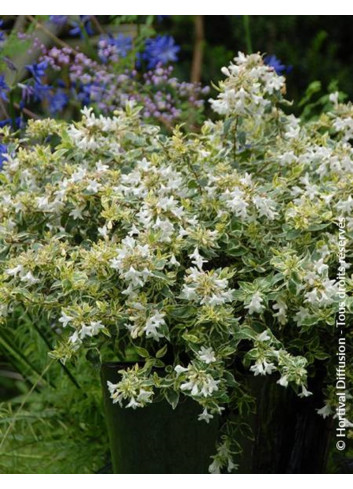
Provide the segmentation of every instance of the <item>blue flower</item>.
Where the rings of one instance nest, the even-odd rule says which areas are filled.
[[[6,101],[8,100],[7,95],[8,90],[9,92],[9,88],[5,81],[4,75],[0,75],[0,98],[5,101]]]
[[[109,43],[115,46],[117,49],[118,54],[122,57],[126,57],[129,51],[131,51],[132,47],[132,38],[128,36],[122,35],[124,34],[120,34],[115,38],[109,39]]]
[[[91,16],[87,15],[80,15],[80,22],[72,22],[72,27],[69,32],[73,37],[79,36],[83,39],[83,29],[85,30],[87,35],[90,36],[94,34],[94,32],[92,26],[91,19],[90,21]]]
[[[30,72],[37,83],[41,83],[41,78],[45,75],[45,71],[48,67],[48,63],[45,61],[35,64],[37,63],[35,63],[31,65],[26,65],[27,70]]]
[[[147,39],[145,45],[145,50],[143,54],[142,53],[142,58],[147,61],[147,65],[148,69],[154,68],[159,64],[165,65],[170,62],[174,62],[178,60],[177,54],[181,48],[176,45],[173,37],[167,35],[163,36],[159,35],[155,38]]]
[[[68,103],[69,99],[67,95],[64,91],[60,90],[58,90],[55,94],[49,97],[49,110],[51,114],[55,114],[56,113],[61,112]]]
[[[58,26],[63,26],[67,23],[68,17],[67,15],[52,15],[48,17],[52,23]]]
[[[269,55],[264,58],[265,63],[269,66],[271,66],[275,70],[278,75],[280,75],[285,72],[288,73],[292,70],[292,66],[287,66],[283,64],[282,63],[275,55]]]
[[[45,99],[49,98],[49,94],[51,87],[51,86],[37,82],[35,82],[33,88],[33,96],[35,101],[41,101]]]
[[[93,87],[93,83],[89,83],[91,84],[86,84],[81,86],[77,97],[81,102],[82,106],[87,106],[90,104],[91,100],[91,94]]]
[[[8,118],[0,121],[0,128],[10,125],[13,129],[15,129],[23,127],[24,124],[22,123],[24,122],[21,116],[19,116],[14,119]]]
[[[3,166],[3,162],[6,161],[7,157],[7,145],[3,144],[0,144],[0,170],[1,170]]]

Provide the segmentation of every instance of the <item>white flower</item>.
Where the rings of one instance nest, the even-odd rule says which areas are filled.
[[[21,266],[20,264],[15,267],[10,269],[8,269],[5,271],[7,275],[16,277],[18,274],[22,274],[24,270],[22,264]]]
[[[79,170],[73,173],[70,180],[74,183],[80,182],[81,181],[85,178],[87,171],[85,168],[79,168]]]
[[[328,271],[328,265],[323,263],[323,258],[321,258],[321,259],[315,262],[314,263],[314,268],[318,274],[322,275],[323,274]]]
[[[212,348],[209,348],[201,347],[200,351],[198,353],[199,358],[207,364],[209,364],[215,362],[216,360],[215,354]]]
[[[196,247],[194,251],[190,256],[191,260],[192,258],[192,263],[198,267],[200,269],[198,270],[202,270],[203,264],[207,262],[207,260],[202,257],[199,253],[199,251],[197,247]]]
[[[267,330],[264,331],[256,337],[257,341],[262,341],[260,342],[268,341],[272,338],[268,335]]]
[[[350,195],[346,201],[341,200],[338,202],[336,206],[339,211],[343,213],[351,214],[353,210],[353,199]]]
[[[233,300],[234,290],[232,289],[228,289],[228,280],[220,278],[218,271],[207,272],[193,267],[187,270],[187,274],[181,293],[181,298],[198,302],[202,305],[204,304],[211,305],[220,305]]]
[[[69,337],[69,341],[74,344],[79,343],[79,344],[83,342],[81,340],[79,334],[79,332],[78,331],[74,331],[74,333]]]
[[[148,391],[142,388],[141,388],[137,397],[137,400],[141,406],[141,403],[145,404],[148,403],[152,402],[151,398],[153,395],[153,391]]]
[[[191,396],[200,396],[207,397],[212,395],[212,393],[218,390],[218,385],[220,382],[219,380],[215,380],[211,375],[202,370],[198,370],[192,365],[188,367],[188,372],[187,374],[188,380],[182,384],[181,384],[180,388],[182,391],[187,390],[191,391]]]
[[[133,286],[140,287],[144,285],[144,281],[141,278],[141,272],[138,271],[132,266],[131,265],[128,271],[124,273],[124,276],[125,280],[130,281]]]
[[[307,390],[305,386],[305,385],[300,386],[302,387],[302,391],[299,395],[300,398],[306,397],[310,397],[308,396],[313,395],[313,393]]]
[[[82,211],[83,213],[85,207],[76,207],[68,214],[74,218],[74,220],[80,219],[83,220],[84,218],[82,214]]]
[[[91,337],[92,335],[91,328],[83,323],[82,322],[81,328],[79,332],[79,336],[82,341],[86,336]]]
[[[179,266],[180,264],[177,260],[174,254],[172,254],[169,262],[171,264],[169,265],[175,266]]]
[[[273,305],[273,309],[279,311],[273,316],[278,318],[279,323],[283,325],[287,323],[287,316],[286,312],[287,310],[287,306],[283,300],[279,299],[277,303]]]
[[[98,231],[99,235],[101,235],[104,239],[108,238],[108,230],[106,225],[102,226],[104,227],[98,227]]]
[[[21,281],[28,283],[30,285],[36,284],[36,283],[40,282],[40,280],[34,277],[32,273],[32,272],[29,271],[29,272],[21,277]]]
[[[228,208],[236,214],[236,216],[240,217],[244,219],[247,217],[247,209],[249,205],[245,198],[245,193],[239,188],[234,188],[231,193],[228,189],[223,195],[223,198]]]
[[[153,315],[148,318],[145,325],[144,330],[146,333],[147,338],[151,337],[157,341],[165,335],[162,334],[158,331],[160,327],[166,324],[164,318],[166,313],[162,313],[156,310],[154,312],[153,310]]]
[[[335,105],[339,104],[338,103],[339,92],[336,91],[336,92],[330,94],[329,97],[330,102],[331,102]]]
[[[158,216],[154,225],[153,224],[153,229],[160,231],[161,235],[161,241],[167,242],[171,242],[171,237],[174,231],[174,227],[172,223],[167,219],[160,219]]]
[[[279,162],[280,160],[280,165],[284,166],[285,165],[292,165],[290,164],[295,163],[298,161],[298,157],[294,155],[294,153],[293,151],[289,151],[284,153],[283,154],[278,156]]]
[[[90,324],[91,332],[91,336],[95,336],[96,335],[103,329],[104,329],[104,326],[101,321],[91,321]]]
[[[280,385],[284,387],[287,387],[288,385],[288,377],[285,375],[284,375],[276,382]]]
[[[273,221],[278,214],[274,209],[276,204],[275,203],[272,199],[264,197],[256,196],[252,199],[256,207],[259,212],[260,216],[264,216]]]
[[[295,314],[294,319],[297,323],[299,326],[303,325],[303,321],[309,317],[310,317],[310,313],[307,308],[301,307],[300,307],[299,311]]]
[[[140,405],[136,400],[134,397],[132,397],[129,402],[126,406],[126,408],[130,408],[135,409],[138,407],[140,407]]]
[[[109,168],[109,166],[104,164],[99,160],[96,164],[96,168],[97,172],[101,173],[106,172]]]
[[[188,368],[182,367],[181,365],[177,365],[174,369],[177,374],[177,375],[181,375],[180,374],[188,371]]]
[[[102,185],[95,180],[89,180],[87,185],[86,190],[93,193],[97,193],[99,189],[101,186]]]
[[[39,209],[45,211],[49,211],[51,207],[50,206],[48,199],[48,197],[44,196],[46,197],[38,197],[37,196],[36,201],[38,208]]]
[[[273,363],[269,363],[265,360],[257,360],[255,364],[254,365],[250,367],[250,371],[254,372],[255,377],[256,376],[260,374],[260,375],[264,375],[268,374],[271,375],[273,371],[277,370],[276,369],[275,365]]]
[[[61,316],[59,320],[60,323],[62,323],[63,327],[66,327],[69,322],[73,320],[73,317],[68,316],[64,311],[62,311]]]
[[[255,292],[249,304],[244,307],[249,310],[249,314],[257,313],[261,313],[265,308],[263,304],[263,298],[262,298],[260,293],[259,292]]]
[[[208,424],[211,419],[213,419],[213,415],[209,413],[208,412],[207,408],[205,408],[202,413],[198,416],[198,420],[201,421],[203,420],[204,421]]]
[[[211,474],[220,474],[220,470],[222,466],[222,463],[216,458],[215,458],[211,465],[210,465],[208,469]]]
[[[334,412],[330,406],[329,404],[325,403],[325,404],[322,408],[317,410],[317,413],[323,417],[325,420],[325,418],[330,416]]]

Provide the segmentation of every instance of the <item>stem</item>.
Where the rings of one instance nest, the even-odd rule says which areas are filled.
[[[37,28],[41,30],[51,39],[57,44],[62,47],[65,47],[71,50],[74,54],[79,54],[76,50],[60,39],[48,29],[34,18],[33,16],[29,15],[27,15],[27,17],[30,21],[34,23]]]
[[[191,74],[191,82],[197,83],[201,81],[202,65],[203,54],[204,42],[204,16],[200,15],[196,15],[194,19],[194,23],[195,39],[194,44],[192,65]]]
[[[18,16],[17,16],[13,29],[13,31],[18,32],[22,32],[26,22],[26,16],[24,15],[20,15]]]
[[[34,113],[28,109],[24,107],[25,108],[20,109],[20,108],[19,104],[15,103],[14,106],[16,109],[20,110],[29,117],[35,119],[40,119],[40,116]]]
[[[251,36],[250,25],[250,17],[247,15],[243,15],[243,24],[245,32],[245,37],[248,54],[251,54],[253,51]]]
[[[5,116],[6,119],[9,119],[10,118],[2,99],[0,99],[0,106],[1,110]]]
[[[100,32],[100,34],[104,35],[106,34],[104,30],[98,20],[96,16],[92,14],[91,19],[95,26],[98,32]]]

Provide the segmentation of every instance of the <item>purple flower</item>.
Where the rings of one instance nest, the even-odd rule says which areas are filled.
[[[49,110],[51,114],[55,114],[56,113],[61,112],[68,103],[69,99],[66,93],[62,90],[58,90],[54,95],[49,96]]]
[[[27,70],[30,72],[37,83],[41,83],[41,79],[45,74],[45,70],[47,69],[48,65],[47,61],[42,61],[39,63],[35,63],[31,65],[26,65]]]
[[[181,48],[176,45],[173,37],[167,35],[163,36],[159,35],[155,38],[147,39],[145,45],[145,50],[143,54],[142,53],[142,58],[147,61],[147,65],[148,69],[154,68],[159,64],[165,65],[170,62],[174,62],[178,60],[177,54]]]
[[[269,55],[264,58],[264,60],[266,64],[274,69],[278,75],[280,75],[285,72],[289,73],[292,69],[292,66],[287,66],[283,64],[282,63],[275,55]]]
[[[112,36],[102,36],[98,44],[98,52],[100,59],[104,62],[113,61],[117,61],[119,57],[123,58],[127,56],[128,52],[132,50],[132,38],[119,33],[115,38]]]
[[[67,15],[51,15],[50,17],[49,15],[50,22],[58,26],[63,26],[67,23],[68,17]]]
[[[0,75],[0,98],[5,101],[6,101],[8,100],[7,95],[8,90],[9,92],[9,88],[5,81],[4,75]]]

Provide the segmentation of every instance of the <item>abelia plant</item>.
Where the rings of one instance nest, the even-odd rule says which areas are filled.
[[[141,122],[139,106],[129,101],[125,109],[116,111],[112,117],[96,116],[91,109],[83,110],[81,122],[70,124],[54,120],[30,121],[24,139],[16,140],[4,129],[3,142],[6,146],[0,185],[1,303],[1,322],[6,323],[16,310],[28,310],[33,319],[47,317],[48,327],[54,324],[59,337],[52,356],[66,363],[80,350],[98,351],[102,360],[133,361],[133,366],[121,371],[121,381],[109,385],[112,401],[127,408],[140,409],[162,396],[175,408],[181,395],[193,398],[200,406],[200,423],[224,413],[220,445],[209,470],[216,472],[235,469],[234,456],[239,450],[234,419],[225,415],[251,406],[246,378],[266,376],[302,397],[310,396],[315,384],[316,368],[326,369],[326,405],[335,407],[335,397],[330,387],[336,368],[335,318],[338,308],[338,220],[345,219],[348,263],[351,252],[348,238],[352,236],[353,149],[349,143],[352,117],[352,106],[339,104],[333,96],[332,111],[305,125],[297,118],[284,112],[285,79],[264,63],[260,54],[246,56],[240,53],[225,71],[218,98],[211,102],[217,112],[226,116],[215,122],[205,121],[199,134],[184,135],[178,127],[167,137],[158,127]],[[352,276],[347,264],[346,273],[348,291],[352,288]],[[352,299],[347,297],[347,315],[352,314]]]

